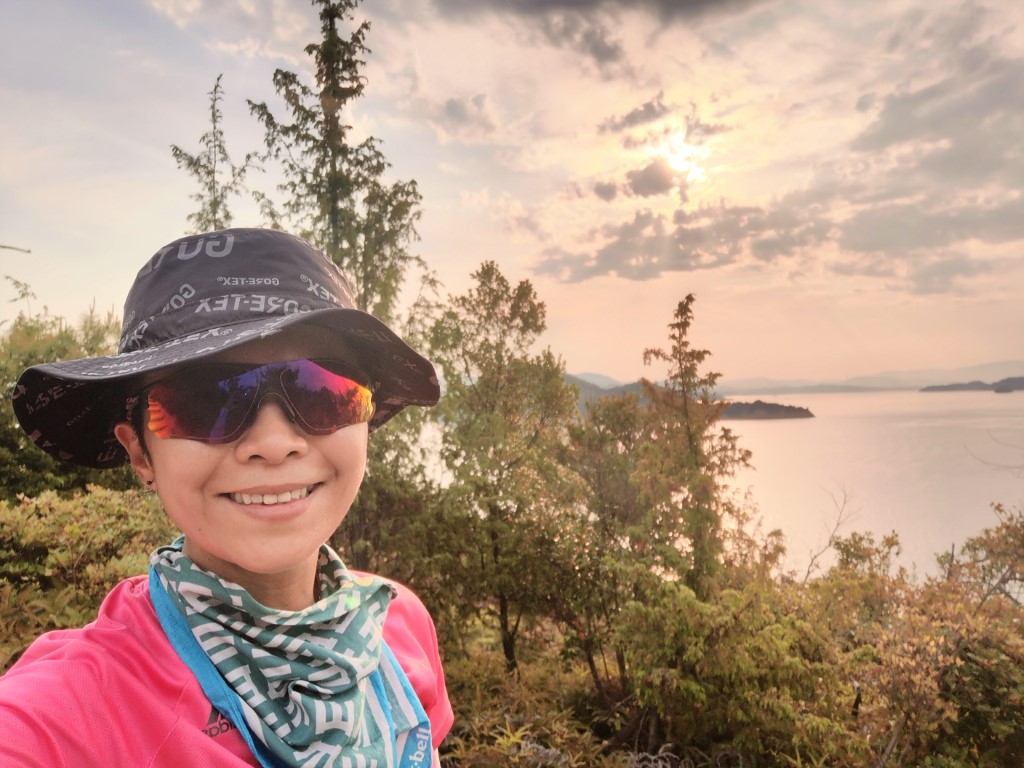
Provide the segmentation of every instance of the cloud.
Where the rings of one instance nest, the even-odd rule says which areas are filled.
[[[494,207],[495,215],[502,223],[506,231],[514,235],[526,234],[538,240],[544,241],[550,239],[545,229],[538,211],[529,209],[523,205],[520,201],[509,198],[503,198],[495,202]]]
[[[993,262],[986,260],[980,260],[965,254],[942,256],[911,265],[908,277],[908,282],[911,292],[918,294],[945,294],[959,292],[965,278],[970,278],[989,272],[993,269]]]
[[[636,212],[630,221],[602,227],[584,237],[604,242],[592,253],[581,253],[554,246],[545,249],[536,268],[537,273],[553,276],[565,282],[580,282],[599,275],[612,274],[632,280],[652,280],[668,272],[719,268],[737,262],[746,252],[748,243],[754,236],[771,231],[772,222],[760,207],[724,206],[701,207],[691,213],[680,209],[671,217],[645,209]]]
[[[585,59],[594,63],[602,74],[609,76],[620,74],[632,74],[632,68],[627,59],[625,50],[620,42],[614,39],[607,26],[599,20],[587,17],[581,14],[568,13],[561,15],[547,14],[538,20],[538,27],[545,41],[556,47],[569,49],[583,55]]]
[[[447,138],[478,139],[493,133],[496,128],[496,120],[491,112],[486,95],[478,94],[469,98],[451,97],[432,108],[429,119]]]
[[[686,139],[688,143],[695,146],[705,143],[710,137],[721,134],[728,133],[731,129],[728,125],[717,123],[707,123],[701,120],[698,114],[698,108],[696,104],[691,103],[691,110],[686,119]]]
[[[656,121],[670,115],[673,110],[664,104],[664,92],[659,92],[657,96],[621,116],[608,118],[599,125],[598,129],[599,133],[617,133]]]
[[[529,17],[542,15],[552,12],[571,12],[583,15],[599,12],[616,12],[626,10],[637,10],[650,13],[664,21],[671,21],[700,18],[708,15],[739,12],[769,0],[434,0],[434,5],[441,14],[452,18],[461,19],[486,11]]]
[[[760,4],[769,4],[775,0],[434,0],[433,4],[439,16],[449,22],[468,24],[485,14],[527,25],[538,33],[540,41],[557,48],[573,51],[594,65],[604,79],[620,77],[636,80],[638,70],[628,58],[626,49],[614,32],[621,28],[623,14],[632,12],[643,14],[651,18],[661,29],[678,22],[693,23],[701,19],[740,13]]]
[[[664,194],[672,190],[677,184],[677,177],[676,173],[665,159],[659,157],[643,168],[636,171],[631,171],[626,174],[629,189],[633,194],[643,197],[647,197]]]
[[[540,254],[537,270],[571,283],[602,275],[618,275],[635,280],[652,280],[668,272],[741,266],[758,269],[788,261],[792,269],[827,280],[836,274],[876,279],[881,287],[916,294],[962,293],[980,288],[978,278],[1004,266],[1024,240],[1024,59],[1008,30],[982,6],[973,4],[905,14],[888,30],[875,31],[872,45],[884,46],[887,57],[860,79],[814,79],[818,90],[800,94],[803,112],[793,116],[793,100],[776,102],[789,120],[822,119],[820,105],[844,105],[859,130],[819,148],[796,145],[778,168],[805,166],[811,177],[751,206],[740,197],[691,209],[683,196],[674,213],[646,208],[673,186],[673,171],[666,161],[653,161],[618,180],[593,184],[594,195],[607,201],[636,196],[639,209]],[[659,147],[680,128],[656,123],[672,112],[662,94],[602,121],[598,133],[623,133],[623,146],[629,150]],[[702,121],[693,103],[686,124],[686,143],[696,146],[734,126]],[[837,57],[833,70],[850,72]],[[757,165],[745,172],[771,173]]]
[[[607,182],[595,182],[593,186],[593,191],[597,197],[607,202],[614,200],[618,194],[619,189],[617,183],[612,180]]]
[[[867,112],[871,110],[875,103],[876,99],[876,94],[872,93],[868,93],[860,96],[857,100],[855,106],[856,111],[861,112]]]
[[[304,58],[301,53],[307,38],[315,32],[316,15],[297,9],[294,4],[277,2],[273,0],[250,0],[227,2],[208,0],[147,0],[148,5],[156,12],[170,19],[180,29],[192,28],[200,30],[209,49],[252,58],[258,57],[281,58],[292,67]]]
[[[974,241],[1001,244],[1024,241],[1024,200],[1017,196],[988,206],[972,204],[930,209],[926,202],[879,206],[865,209],[841,224],[839,242],[844,250],[863,253],[885,253],[895,256],[904,256],[910,253],[948,248],[964,242]]]
[[[900,32],[898,44],[892,44],[913,60],[939,61],[945,65],[942,69],[912,81],[917,87],[901,85],[879,100],[881,106],[875,120],[852,142],[851,149],[862,152],[878,152],[909,143],[928,141],[983,146],[985,141],[996,141],[1020,165],[1020,151],[1024,143],[1020,106],[1024,101],[1024,59],[1000,54],[995,40],[981,29],[982,11],[978,6],[966,5],[948,16],[938,16],[926,24],[922,22]]]

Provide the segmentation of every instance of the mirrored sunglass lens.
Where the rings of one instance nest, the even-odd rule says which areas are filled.
[[[369,421],[373,412],[372,396],[370,390],[351,379],[327,369],[312,361],[297,361],[288,364],[281,377],[281,384],[297,415],[306,428],[314,432],[330,432],[350,425]]]
[[[239,436],[261,391],[278,393],[286,398],[294,415],[305,429],[314,434],[326,434],[349,425],[369,421],[374,411],[370,390],[357,382],[308,359],[262,366],[230,376],[228,366],[190,369],[151,386],[148,391],[149,428],[158,438],[183,438],[215,443],[229,442]]]
[[[207,370],[192,369],[153,385],[148,391],[149,428],[158,438],[186,438],[215,442],[229,440],[240,430],[251,407],[263,376],[262,368],[227,377],[223,368]]]

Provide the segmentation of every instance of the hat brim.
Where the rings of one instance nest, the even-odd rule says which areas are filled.
[[[408,405],[433,406],[439,399],[440,387],[432,364],[374,316],[356,309],[332,308],[243,322],[215,328],[128,353],[43,364],[28,368],[20,377],[12,396],[13,409],[22,427],[37,446],[57,458],[87,467],[112,468],[125,464],[127,456],[114,435],[114,426],[127,418],[128,404],[152,373],[209,358],[227,350],[264,339],[292,326],[311,325],[337,334],[344,359],[368,376],[374,391],[375,412],[369,426],[371,430],[381,426]]]

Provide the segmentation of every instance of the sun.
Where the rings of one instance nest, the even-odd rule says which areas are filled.
[[[691,182],[704,180],[706,176],[701,162],[706,159],[707,150],[700,146],[687,143],[685,131],[672,135],[655,150],[656,154],[666,159],[672,169],[684,176]]]

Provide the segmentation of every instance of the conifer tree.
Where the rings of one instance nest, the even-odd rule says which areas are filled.
[[[248,106],[264,129],[267,171],[278,170],[283,181],[278,185],[278,204],[269,195],[260,198],[264,216],[272,226],[282,226],[310,241],[338,265],[351,282],[357,307],[393,325],[404,325],[405,337],[415,336],[410,322],[398,322],[398,297],[410,267],[424,267],[422,260],[410,252],[409,246],[415,239],[421,198],[415,181],[390,181],[385,177],[390,167],[377,138],[369,137],[357,141],[349,121],[351,107],[363,94],[368,82],[362,70],[370,50],[365,43],[371,24],[354,19],[359,0],[311,0],[319,15],[320,38],[303,48],[314,64],[315,82],[307,83],[295,72],[279,69],[272,74],[274,87],[284,105],[283,109],[249,99]],[[417,521],[409,510],[430,507],[433,491],[416,452],[418,436],[430,413],[420,409],[407,409],[370,440],[367,475],[347,520],[332,539],[352,567],[382,571],[420,588],[432,575],[407,569],[424,564],[429,543],[414,534]],[[410,539],[423,548],[421,553],[401,549]]]
[[[264,127],[268,156],[279,162],[284,178],[279,190],[284,196],[283,214],[299,233],[325,251],[353,283],[358,307],[385,320],[393,320],[398,294],[408,267],[422,262],[408,251],[408,244],[415,239],[421,197],[414,181],[387,181],[384,176],[390,166],[374,136],[354,144],[345,113],[363,93],[367,81],[361,70],[370,51],[365,42],[371,23],[362,20],[346,38],[339,26],[352,21],[360,0],[312,0],[319,9],[321,40],[304,47],[315,63],[315,87],[302,82],[297,73],[276,69],[272,82],[288,108],[287,116],[278,116],[266,103],[249,101],[250,109]]]
[[[719,373],[702,373],[701,367],[711,352],[691,346],[688,336],[693,317],[694,296],[690,294],[678,304],[669,327],[671,345],[670,349],[652,348],[644,351],[645,363],[660,361],[668,364],[668,378],[662,385],[644,380],[645,393],[650,402],[648,437],[641,450],[641,475],[646,478],[644,493],[654,516],[644,524],[658,533],[651,539],[661,556],[660,567],[682,576],[700,600],[708,600],[717,588],[724,548],[723,519],[727,510],[722,491],[724,480],[749,460],[749,452],[739,448],[734,435],[726,428],[715,430],[724,403],[716,398],[715,389]]]
[[[226,228],[232,224],[232,214],[227,201],[232,197],[241,195],[245,191],[244,180],[256,159],[256,153],[248,153],[240,166],[232,163],[225,142],[223,128],[223,114],[220,106],[223,99],[222,75],[218,75],[212,89],[208,94],[210,99],[210,129],[200,137],[201,150],[194,156],[177,145],[171,145],[171,152],[179,168],[186,170],[198,183],[201,190],[191,196],[201,206],[187,217],[193,228],[193,234]]]

